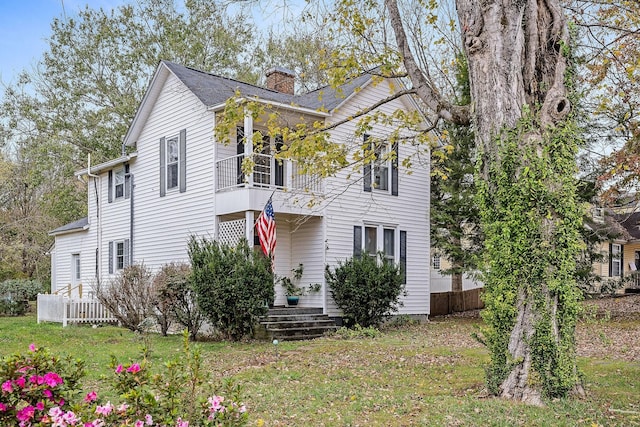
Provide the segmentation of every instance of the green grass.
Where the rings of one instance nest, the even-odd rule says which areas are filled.
[[[584,373],[587,398],[551,401],[544,409],[487,397],[484,388],[483,366],[488,360],[488,353],[470,336],[480,324],[478,320],[452,319],[386,331],[373,338],[343,340],[327,338],[306,342],[281,342],[276,350],[269,342],[232,343],[206,342],[198,344],[214,380],[231,376],[244,387],[244,397],[251,414],[251,426],[261,418],[267,426],[597,426],[640,426],[640,364],[616,359],[612,354],[605,358],[579,358],[579,364]],[[112,353],[122,362],[139,360],[140,350],[145,344],[150,350],[150,359],[157,367],[163,361],[181,353],[182,336],[163,337],[156,335],[138,336],[124,329],[113,327],[94,328],[81,326],[62,327],[58,324],[37,324],[33,316],[20,318],[0,318],[0,355],[26,350],[31,342],[87,361],[88,373],[85,384],[89,388],[104,386],[104,377],[109,375],[108,364]],[[620,324],[626,330],[640,331],[639,321]],[[616,322],[606,322],[607,333],[616,328]]]

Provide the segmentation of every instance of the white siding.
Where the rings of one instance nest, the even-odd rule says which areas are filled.
[[[187,244],[190,235],[214,237],[214,189],[213,185],[214,151],[212,142],[213,116],[192,93],[185,88],[174,76],[170,75],[164,85],[137,140],[137,158],[131,169],[135,177],[134,261],[155,268],[172,261],[188,261]],[[186,129],[186,192],[180,193],[177,189],[167,191],[165,197],[160,197],[159,146],[161,137],[177,136],[182,129]]]
[[[399,313],[404,314],[429,314],[429,165],[415,162],[410,176],[402,165],[402,159],[416,152],[416,147],[401,144],[399,148],[399,195],[395,196],[375,189],[371,192],[363,192],[362,171],[345,170],[327,182],[328,193],[343,193],[325,208],[325,218],[327,225],[327,241],[326,262],[332,265],[353,255],[353,229],[356,225],[363,226],[365,222],[388,225],[407,232],[407,294]],[[335,122],[389,95],[389,86],[383,83],[376,86],[369,85],[347,103],[330,120]],[[333,139],[357,146],[362,141],[354,139],[355,123],[346,123],[333,131]],[[400,100],[396,100],[380,108],[389,113],[399,108],[406,108]],[[381,136],[387,133],[382,125],[374,125],[371,136]],[[329,298],[328,313],[334,315],[339,314],[335,305]],[[351,172],[351,179],[346,178]]]
[[[52,266],[55,266],[55,272],[52,280],[51,293],[61,290],[72,283],[72,254],[79,254],[81,263],[81,282],[84,288],[83,292],[89,291],[92,284],[93,272],[92,268],[94,265],[95,253],[92,249],[88,231],[79,231],[56,236],[55,241],[55,250],[51,253],[52,259]],[[78,297],[77,290],[72,294]]]

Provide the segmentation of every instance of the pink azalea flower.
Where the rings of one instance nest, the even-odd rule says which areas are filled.
[[[33,406],[29,405],[20,410],[16,413],[16,418],[20,421],[27,421],[31,419],[35,414],[35,409]]]
[[[150,426],[154,424],[153,423],[152,416],[149,414],[148,413],[145,417],[145,421],[146,425]]]
[[[67,424],[74,425],[79,421],[76,415],[71,411],[69,411],[62,416],[63,421],[67,423]]]
[[[134,425],[136,427],[144,427],[144,422],[140,420],[137,420]]]
[[[209,410],[212,412],[217,412],[221,410],[222,408],[222,402],[224,401],[224,397],[218,396],[213,396],[208,399],[208,401],[210,405]]]
[[[135,374],[136,373],[140,371],[141,369],[140,365],[136,363],[133,363],[127,370],[127,372]]]
[[[20,377],[14,381],[14,384],[20,387],[20,388],[24,388],[26,383],[26,381],[25,377]]]
[[[3,412],[7,410],[7,406],[4,403],[0,402],[0,412]]]
[[[124,365],[120,364],[116,367],[115,372],[116,374],[120,374],[123,370],[123,366]]]
[[[12,393],[13,391],[11,380],[8,380],[4,382],[1,387],[2,391],[6,393]]]
[[[36,409],[39,411],[43,411],[45,407],[44,402],[41,401],[36,404]]]
[[[92,402],[97,400],[97,394],[95,391],[91,391],[85,396],[84,401],[87,402]]]
[[[44,377],[44,383],[45,383],[50,387],[55,387],[58,385],[63,383],[63,380],[57,373],[53,372],[48,372]]]
[[[34,343],[33,343],[29,345],[29,350],[30,352],[34,352],[36,351],[36,347]]]
[[[189,423],[188,421],[184,421],[179,417],[176,422],[176,426],[174,427],[189,427]]]
[[[129,406],[125,403],[122,403],[117,409],[117,410],[119,413],[123,413],[126,412]]]
[[[44,383],[44,377],[42,376],[34,375],[29,378],[29,381],[34,384],[41,385]]]
[[[111,403],[110,401],[103,406],[98,405],[96,408],[96,413],[105,416],[107,416],[113,411],[114,407]]]
[[[51,399],[53,395],[53,394],[50,389],[47,389],[43,390],[43,395],[49,399]]]

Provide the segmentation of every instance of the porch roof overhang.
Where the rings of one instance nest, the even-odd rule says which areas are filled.
[[[57,236],[65,234],[73,233],[89,229],[88,216],[78,220],[64,225],[48,232],[48,235],[53,236]]]
[[[88,166],[88,168],[77,171],[73,174],[77,177],[80,177],[86,175],[100,173],[106,170],[112,169],[114,167],[127,162],[137,157],[137,153],[131,153],[131,154],[119,157],[115,159],[99,164],[95,166]]]

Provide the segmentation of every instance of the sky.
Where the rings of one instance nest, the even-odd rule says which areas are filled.
[[[111,9],[125,3],[125,0],[0,0],[0,81],[5,84],[14,81],[19,72],[25,69],[30,69],[35,66],[48,46],[46,40],[50,35],[50,24],[55,17],[63,17],[66,12],[66,17],[72,17],[87,4],[93,8]]]

